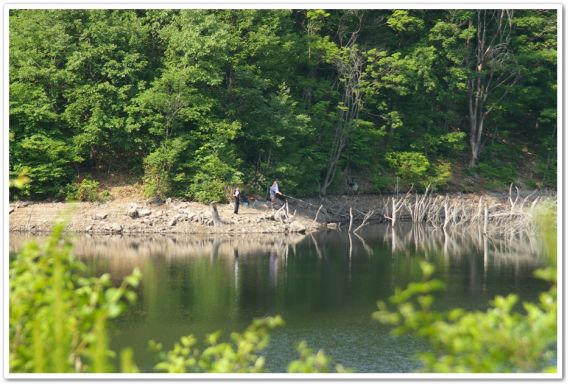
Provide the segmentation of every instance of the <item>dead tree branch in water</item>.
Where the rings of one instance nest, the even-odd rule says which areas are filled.
[[[391,216],[384,214],[385,219],[389,219],[393,227],[395,225],[398,219],[398,213],[403,206],[404,206],[411,194],[411,188],[406,194],[405,196],[399,198],[393,197],[391,197]],[[386,202],[385,201],[384,207],[388,207],[390,205]]]
[[[423,196],[420,197],[416,192],[415,197],[415,202],[413,203],[406,202],[405,205],[410,215],[412,222],[417,223],[422,222],[426,216],[428,210],[431,203],[431,197],[429,196],[430,190],[430,185],[428,185]]]
[[[316,213],[314,218],[313,223],[314,225],[317,222],[318,216],[320,212],[323,207],[323,205],[321,204],[318,209]]]
[[[368,224],[368,221],[373,214],[374,214],[374,210],[369,210],[366,214],[360,225],[354,231],[354,233],[358,232],[360,229]]]
[[[400,221],[426,225],[447,230],[471,228],[485,228],[485,234],[490,234],[514,237],[522,229],[529,229],[534,227],[533,213],[538,206],[550,202],[548,205],[556,205],[556,195],[550,192],[541,193],[534,191],[528,194],[513,185],[503,194],[493,194],[479,195],[459,193],[455,194],[436,195],[429,185],[424,192],[414,194],[411,190],[404,194],[380,197],[375,203],[370,203],[370,197],[347,198],[343,196],[344,202],[328,198],[318,201],[313,204],[317,214],[313,210],[310,216],[322,221],[326,215],[326,221],[345,224],[349,232],[356,232],[355,225],[360,222],[359,230],[370,223],[390,221],[392,226],[396,226]]]

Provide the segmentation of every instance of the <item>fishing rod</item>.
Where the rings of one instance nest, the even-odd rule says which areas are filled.
[[[317,205],[306,201],[301,199],[286,195],[282,193],[280,193],[280,195],[286,198],[287,198],[305,203],[306,204],[313,207],[317,207]],[[338,212],[335,210],[331,210],[333,209],[328,208],[322,204],[321,205],[326,211],[330,210],[333,212]],[[367,215],[365,213],[357,209],[355,209],[353,210],[363,215]]]
[[[299,201],[311,206],[316,207],[316,205],[301,199],[286,195],[282,193],[280,193],[280,195],[286,198],[288,198],[294,200]]]

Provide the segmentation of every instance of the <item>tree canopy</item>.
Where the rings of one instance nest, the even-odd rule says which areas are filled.
[[[25,172],[31,180],[24,191],[11,194],[40,199],[61,197],[80,176],[112,171],[140,176],[149,196],[173,196],[204,201],[222,201],[228,185],[245,185],[249,191],[264,194],[272,179],[278,176],[289,194],[308,195],[344,193],[349,182],[357,180],[363,192],[393,191],[395,185],[469,190],[499,188],[514,182],[531,187],[556,187],[556,105],[557,25],[556,10],[66,10],[21,10],[9,11],[10,172],[13,177]]]

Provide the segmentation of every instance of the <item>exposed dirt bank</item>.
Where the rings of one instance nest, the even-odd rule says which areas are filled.
[[[212,217],[212,209],[207,205],[193,202],[169,201],[158,205],[143,201],[133,202],[111,201],[104,203],[72,203],[16,202],[9,204],[9,231],[40,232],[49,232],[58,219],[64,219],[66,223],[66,231],[78,232],[116,234],[174,233],[195,234],[226,233],[230,234],[261,233],[302,233],[317,230],[322,225],[303,215],[290,212],[288,216],[275,216],[276,211],[272,210],[265,202],[247,206],[241,204],[238,215],[233,213],[233,206],[228,204],[219,204],[217,208],[221,222]]]

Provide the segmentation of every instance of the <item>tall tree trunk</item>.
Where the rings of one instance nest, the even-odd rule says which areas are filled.
[[[485,127],[485,119],[492,110],[487,98],[495,89],[508,83],[512,86],[517,81],[517,72],[515,67],[507,68],[507,62],[511,59],[510,50],[510,42],[511,22],[513,10],[476,10],[476,19],[470,23],[470,27],[475,27],[477,32],[474,40],[468,38],[467,45],[473,54],[467,57],[467,66],[472,73],[467,82],[469,105],[469,120],[471,156],[470,167],[476,166],[483,145],[483,134]],[[503,95],[494,101],[499,102],[511,88],[506,86]]]
[[[344,90],[344,92],[336,126],[325,177],[321,184],[320,195],[326,196],[328,187],[332,184],[336,173],[338,163],[347,145],[349,132],[354,120],[358,118],[361,103],[362,95],[359,88],[364,61],[357,48],[351,45],[347,51],[348,55],[348,59],[339,59],[335,64],[339,73],[340,82]]]
[[[348,135],[354,120],[358,117],[362,96],[360,88],[364,59],[360,52],[356,43],[359,37],[360,31],[363,24],[364,13],[356,11],[358,21],[355,30],[349,30],[353,32],[347,32],[347,25],[343,25],[342,20],[338,27],[337,33],[340,49],[336,55],[332,62],[337,71],[339,84],[343,91],[343,95],[338,107],[338,118],[333,138],[325,175],[323,180],[320,184],[320,193],[321,197],[326,196],[327,190],[333,182],[336,172],[338,163],[348,143]]]

